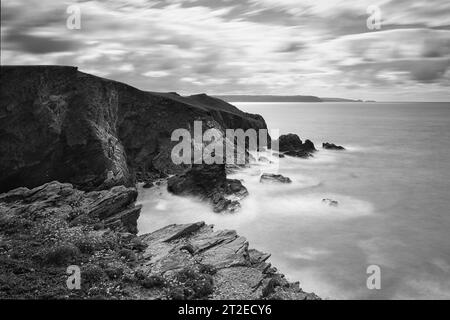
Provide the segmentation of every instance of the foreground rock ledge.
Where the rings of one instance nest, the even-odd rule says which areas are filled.
[[[137,193],[134,188],[116,187],[109,190],[86,193],[75,189],[69,184],[51,182],[33,189],[21,188],[0,195],[0,298],[73,299],[302,299],[319,299],[315,294],[303,292],[297,283],[290,283],[267,262],[270,255],[249,248],[246,239],[229,230],[215,231],[212,226],[203,222],[181,225],[170,225],[149,234],[136,236],[136,222],[141,208],[134,205]],[[74,264],[81,267],[81,290],[69,290],[66,285],[66,267]]]

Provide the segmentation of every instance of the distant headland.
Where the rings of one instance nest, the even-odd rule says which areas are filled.
[[[337,98],[327,98],[314,96],[304,95],[294,95],[290,96],[276,95],[216,95],[215,97],[228,102],[376,102],[371,100],[351,99]]]

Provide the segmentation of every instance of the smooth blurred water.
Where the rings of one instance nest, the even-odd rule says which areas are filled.
[[[220,228],[235,229],[249,240],[251,247],[273,254],[270,261],[291,280],[299,280],[304,290],[313,291],[323,298],[348,299],[450,298],[450,103],[236,103],[239,108],[248,112],[261,114],[265,118],[270,129],[279,129],[281,133],[296,133],[303,139],[311,139],[320,150],[314,158],[306,160],[291,158],[280,159],[279,172],[293,180],[291,185],[260,184],[259,179],[260,172],[273,172],[277,169],[267,164],[254,165],[234,176],[243,180],[251,195],[242,202],[242,211],[233,215],[219,215],[212,212],[209,206],[192,199],[176,197],[161,189],[141,190],[140,199],[144,206],[139,223],[140,233],[149,232],[171,223],[184,223],[203,220]],[[369,290],[366,286],[366,268],[373,263],[381,267],[381,290]],[[321,144],[328,141],[348,147],[344,152],[321,150]],[[330,207],[322,203],[323,197],[339,201],[339,207]]]

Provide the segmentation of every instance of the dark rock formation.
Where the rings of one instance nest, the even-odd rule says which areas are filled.
[[[181,174],[169,178],[167,187],[169,192],[178,195],[189,195],[198,197],[204,200],[210,201],[213,205],[215,213],[224,211],[234,212],[240,208],[239,200],[247,196],[248,192],[239,180],[226,179],[226,174],[225,165],[194,165],[191,169]],[[228,199],[232,197],[235,199]]]
[[[323,149],[332,150],[345,150],[345,148],[341,146],[335,145],[336,144],[326,142],[322,144]]]
[[[143,188],[146,189],[152,188],[154,185],[154,183],[152,182],[146,182],[145,184],[144,182]]]
[[[170,155],[173,146],[179,142],[171,142],[171,133],[176,129],[185,128],[192,132],[194,120],[202,120],[205,128],[214,127],[222,131],[228,128],[259,129],[267,127],[262,116],[248,114],[221,100],[205,95],[182,97],[173,93],[144,92],[125,84],[79,72],[76,67],[50,66],[1,66],[0,118],[0,193],[19,187],[34,187],[53,180],[68,182],[84,190],[101,190],[117,185],[133,186],[135,172],[141,181],[150,181],[164,174],[182,172],[187,167],[174,165],[171,160]]]
[[[327,206],[337,207],[339,205],[338,201],[330,199],[326,198],[328,199],[322,199],[322,203],[329,205]]]
[[[265,173],[261,176],[260,181],[262,183],[269,182],[286,183],[290,183],[292,182],[290,178],[284,176],[279,174],[273,174]]]
[[[33,189],[21,188],[0,195],[0,299],[170,299],[318,299],[317,295],[303,292],[297,283],[290,283],[276,269],[266,262],[270,255],[248,248],[248,242],[233,231],[217,231],[202,222],[184,225],[171,225],[149,234],[136,237],[136,222],[140,208],[135,206],[136,190],[120,186],[107,191],[84,192],[75,189],[69,184],[51,182]],[[68,265],[78,265],[81,269],[81,290],[69,290],[66,285]]]
[[[48,218],[55,219],[63,219],[74,226],[82,223],[88,221],[93,224],[101,223],[105,226],[115,230],[133,233],[137,233],[137,221],[142,206],[135,206],[135,202],[137,197],[137,190],[133,188],[127,188],[123,186],[118,186],[114,187],[109,190],[99,191],[95,191],[87,193],[73,188],[73,186],[67,183],[51,182],[30,190],[24,187],[12,190],[7,193],[0,194],[0,217],[2,225],[14,225],[24,219],[36,220]]]
[[[118,138],[118,95],[113,83],[79,73],[76,68],[70,67],[42,66],[28,67],[5,67],[1,66],[0,117],[0,193],[16,187],[34,187],[53,180],[70,182],[87,190],[102,189],[121,184],[129,186],[133,183],[126,161],[125,151]]]
[[[304,144],[296,134],[286,134],[288,135],[283,135],[279,137],[278,142],[278,151],[283,153],[285,155],[289,155],[289,156],[306,158],[311,157],[314,152],[317,151],[313,143],[309,140],[305,140]]]

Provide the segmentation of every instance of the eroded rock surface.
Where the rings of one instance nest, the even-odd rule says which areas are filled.
[[[303,292],[300,288],[298,283],[289,283],[267,260],[270,255],[249,248],[247,240],[230,230],[214,230],[213,226],[200,223],[180,225],[171,225],[147,235],[139,237],[148,246],[143,255],[145,262],[140,268],[145,272],[151,270],[167,278],[171,278],[186,267],[196,270],[205,266],[214,271],[212,276],[214,289],[210,299],[259,299],[263,298],[304,299],[318,299],[316,295]]]
[[[176,195],[193,196],[209,201],[213,206],[214,212],[234,212],[240,209],[240,205],[239,201],[248,195],[247,189],[242,185],[241,181],[232,179],[227,179],[225,165],[194,165],[191,169],[181,174],[169,178],[167,187],[168,191]]]
[[[141,207],[134,205],[137,190],[124,187],[115,187],[108,191],[97,191],[88,193],[74,189],[70,184],[52,182],[33,189],[21,188],[0,195],[0,298],[65,299],[103,298],[114,299],[318,299],[317,295],[303,292],[297,283],[290,283],[267,262],[270,255],[250,249],[247,240],[230,230],[216,230],[203,222],[181,225],[170,225],[152,233],[136,236],[136,221]],[[69,265],[78,265],[81,270],[81,290],[68,290],[66,283],[67,277],[66,270]]]
[[[99,223],[114,230],[133,233],[137,233],[137,221],[141,208],[140,204],[136,207],[137,189],[120,186],[114,187],[109,190],[95,191],[87,193],[73,188],[71,184],[54,181],[33,189],[19,188],[0,195],[0,215],[1,223],[5,225],[14,225],[22,220],[43,221],[47,219],[57,219],[66,221],[72,225],[88,222],[94,224]]]

